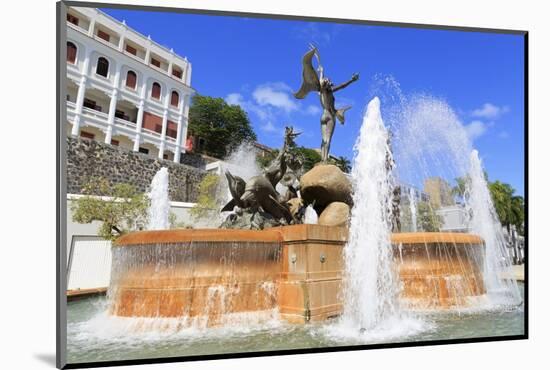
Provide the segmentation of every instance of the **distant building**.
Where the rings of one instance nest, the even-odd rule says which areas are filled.
[[[410,195],[412,194],[416,203],[421,202],[429,202],[430,198],[428,194],[421,190],[411,185],[403,183],[400,183],[399,186],[401,190],[401,196],[402,202],[404,201],[408,202],[410,199]]]
[[[433,208],[437,209],[448,206],[453,206],[455,203],[452,193],[452,189],[448,183],[443,179],[439,177],[431,177],[424,180],[424,192],[428,194],[430,203]]]
[[[273,153],[273,149],[265,145],[255,142],[252,145],[257,149],[259,157],[264,158],[272,153]]]
[[[149,155],[179,163],[181,153],[185,153],[190,99],[194,91],[191,87],[191,64],[187,59],[176,54],[172,49],[168,49],[97,9],[80,7],[69,7],[67,13],[67,54],[66,59],[67,71],[66,90],[68,135],[99,141]]]
[[[442,223],[440,231],[445,232],[469,232],[468,223],[468,215],[466,210],[463,205],[457,204],[455,205],[442,207],[436,210],[436,214],[441,217]]]

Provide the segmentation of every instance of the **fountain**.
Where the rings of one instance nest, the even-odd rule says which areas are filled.
[[[399,315],[403,308],[440,309],[470,305],[473,298],[485,294],[483,275],[484,241],[475,235],[444,233],[390,233],[390,206],[393,183],[388,163],[392,161],[388,143],[388,136],[381,117],[379,100],[375,98],[370,102],[356,147],[357,152],[352,175],[355,187],[350,227],[318,225],[317,214],[311,204],[306,207],[304,224],[286,225],[260,230],[221,229],[169,230],[153,230],[131,233],[119,238],[113,250],[113,269],[110,292],[110,313],[117,317],[178,318],[182,325],[213,326],[235,321],[235,315],[249,313],[275,313],[281,319],[295,323],[324,320],[341,315],[348,324],[367,330],[392,315]],[[162,191],[167,183],[167,172],[163,169],[155,177],[151,191],[152,197],[151,209],[158,210],[167,202],[167,191]]]
[[[168,195],[169,187],[169,176],[167,168],[163,167],[155,174],[152,180],[150,191],[148,195],[150,200],[150,206],[148,210],[148,220],[147,230],[161,230],[169,228],[169,218],[170,204]]]
[[[356,153],[352,173],[354,181],[354,207],[352,211],[348,243],[344,249],[346,279],[344,295],[344,320],[349,321],[348,325],[368,330],[381,321],[396,313],[399,288],[394,263],[390,236],[391,230],[390,212],[392,199],[391,195],[394,187],[391,175],[391,152],[388,145],[389,138],[380,113],[380,100],[375,97],[368,105],[361,130],[354,148]]]
[[[476,150],[472,150],[470,157],[470,165],[467,201],[467,208],[472,217],[470,221],[470,228],[485,241],[486,249],[486,258],[483,266],[484,270],[483,279],[492,302],[508,306],[520,304],[522,300],[515,280],[511,278],[511,262],[506,253],[506,243],[504,234],[496,213],[487,184],[481,161]]]
[[[411,229],[412,233],[417,231],[417,203],[414,189],[411,187],[409,190],[409,195],[408,193],[409,199],[409,205],[410,209],[409,210],[411,214]]]
[[[293,323],[307,323],[339,317],[342,325],[368,331],[393,318],[403,318],[405,312],[413,310],[443,310],[476,307],[492,290],[510,290],[498,283],[501,264],[494,264],[502,255],[495,219],[485,183],[478,181],[481,167],[476,155],[472,155],[472,182],[470,204],[474,216],[472,220],[476,234],[434,232],[392,232],[396,215],[393,211],[396,191],[394,176],[395,159],[427,158],[417,153],[420,149],[428,151],[430,160],[442,165],[433,157],[442,144],[449,146],[448,156],[462,171],[465,151],[471,147],[462,131],[446,132],[443,138],[453,138],[437,144],[428,134],[419,142],[409,143],[394,157],[390,144],[391,136],[383,121],[379,98],[374,98],[368,105],[357,141],[351,182],[336,166],[323,162],[300,177],[301,160],[294,151],[294,138],[300,134],[287,127],[284,143],[276,159],[262,173],[242,174],[243,178],[226,171],[231,198],[221,211],[232,211],[219,229],[167,230],[168,194],[168,172],[164,168],[153,178],[149,230],[121,236],[114,245],[109,310],[112,316],[156,319],[175,318],[182,327],[194,326],[207,327],[239,323],[246,326],[245,318],[274,317]],[[408,127],[396,135],[397,144],[423,129],[423,122],[433,112],[443,112],[447,129],[456,125],[445,106],[434,102],[416,101],[403,110]],[[321,88],[315,70],[309,65],[318,51],[312,49],[304,59],[304,81],[298,97]],[[416,198],[412,192],[409,196],[413,223],[412,230],[416,231]],[[323,149],[328,152],[331,136],[323,138]],[[282,183],[289,189],[284,195],[278,192]],[[342,121],[345,109],[336,111]],[[355,75],[343,88],[358,79]]]
[[[203,319],[203,325],[214,325],[223,319],[222,314],[275,309],[275,298],[273,290],[267,288],[276,284],[280,270],[280,235],[277,231],[233,230],[162,230],[138,232],[121,237],[113,251],[113,274],[111,282],[113,302],[110,314],[126,317],[142,317]]]

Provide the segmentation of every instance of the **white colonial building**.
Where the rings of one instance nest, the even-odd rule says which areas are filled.
[[[96,140],[154,156],[179,162],[181,153],[185,151],[190,100],[193,90],[191,86],[191,65],[189,61],[128,27],[124,21],[120,22],[97,9],[72,7],[67,10],[67,122],[69,135]]]

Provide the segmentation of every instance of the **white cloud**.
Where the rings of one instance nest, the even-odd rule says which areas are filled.
[[[298,109],[298,104],[291,97],[289,93],[291,91],[289,87],[281,83],[274,83],[270,84],[259,85],[254,91],[252,95],[256,103],[261,106],[272,106],[283,110],[287,113],[294,111]]]
[[[478,120],[474,120],[469,124],[465,126],[465,127],[467,134],[472,141],[478,138],[483,135],[486,131],[487,129],[487,125],[483,122]]]
[[[258,129],[267,134],[279,135],[284,132],[284,122],[288,122],[291,118],[290,113],[297,114],[317,116],[321,115],[321,110],[318,106],[314,105],[305,106],[296,101],[292,95],[292,89],[287,85],[281,82],[259,84],[252,92],[250,96],[246,93],[232,92],[225,97],[225,101],[231,105],[238,105],[249,114]],[[294,126],[295,130],[302,131],[296,126]],[[308,136],[309,132],[306,131],[303,135]],[[292,124],[286,124],[287,126]]]
[[[321,109],[317,106],[313,105],[311,105],[306,108],[305,113],[309,115],[318,115],[321,113]]]
[[[231,105],[238,105],[246,111],[249,112],[255,113],[261,120],[265,120],[271,117],[271,113],[254,103],[254,102],[243,99],[245,98],[239,93],[229,93],[225,99],[226,102]]]
[[[267,121],[265,124],[260,127],[261,129],[262,130],[266,132],[271,133],[279,131],[279,130],[271,121]]]
[[[321,28],[318,23],[308,23],[307,25],[301,26],[295,30],[294,35],[299,39],[304,41],[308,43],[313,43],[318,46],[323,45],[325,46],[331,43],[337,36],[340,32],[341,28],[341,25],[334,25],[330,28],[328,24],[323,24]]]
[[[472,116],[481,118],[494,119],[498,118],[503,114],[509,112],[509,106],[504,106],[500,107],[490,103],[486,103],[480,108],[476,109],[472,112]]]
[[[230,93],[225,99],[226,102],[231,105],[238,105],[242,107],[245,103],[244,99],[242,95],[238,93]]]

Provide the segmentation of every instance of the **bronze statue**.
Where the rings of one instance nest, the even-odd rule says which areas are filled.
[[[294,145],[294,140],[300,133],[295,132],[291,127],[287,127],[285,131],[285,138],[283,147],[278,155],[269,166],[265,169],[263,174],[252,177],[246,181],[238,176],[234,176],[228,171],[225,172],[232,198],[220,211],[233,211],[236,206],[240,208],[249,210],[252,215],[253,220],[256,214],[264,212],[273,217],[276,222],[286,224],[290,224],[296,221],[290,212],[286,197],[281,197],[276,190],[276,185],[281,181],[292,190],[296,191],[292,187],[292,182],[288,178],[291,173],[299,172],[302,165],[300,159],[290,150]],[[233,219],[224,224],[228,226],[234,221]]]
[[[321,156],[324,163],[328,160],[330,145],[335,126],[336,118],[343,125],[345,121],[344,114],[352,106],[348,106],[338,109],[335,108],[335,102],[334,93],[346,87],[360,78],[356,72],[352,75],[351,79],[339,85],[335,86],[329,78],[324,76],[324,70],[320,61],[320,56],[317,48],[311,45],[311,50],[305,54],[302,61],[303,71],[303,79],[302,84],[298,92],[293,95],[298,99],[302,99],[306,97],[309,92],[315,91],[319,92],[321,105],[323,109],[323,113],[321,117],[321,129],[322,135]],[[317,57],[319,76],[315,70],[312,63],[313,56]]]

